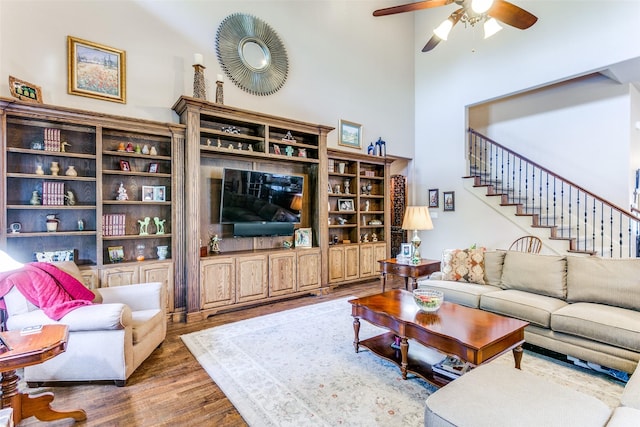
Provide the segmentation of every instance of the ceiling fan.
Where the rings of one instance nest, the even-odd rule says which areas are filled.
[[[380,9],[373,12],[373,16],[382,16],[444,6],[454,3],[461,7],[454,12],[434,30],[434,34],[421,51],[428,52],[437,46],[440,41],[447,40],[449,32],[459,21],[472,26],[480,22],[484,22],[485,39],[489,37],[502,29],[498,21],[516,28],[524,30],[535,24],[538,18],[524,9],[504,0],[426,0],[413,3]]]

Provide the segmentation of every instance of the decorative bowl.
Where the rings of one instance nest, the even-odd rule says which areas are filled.
[[[429,312],[436,312],[440,307],[444,299],[444,294],[440,291],[432,289],[420,288],[413,290],[414,300],[417,305],[422,311]]]

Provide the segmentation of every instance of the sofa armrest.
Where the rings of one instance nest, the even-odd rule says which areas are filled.
[[[97,304],[79,307],[73,310],[68,313],[58,321],[51,319],[40,309],[26,313],[10,316],[7,321],[7,326],[9,330],[14,330],[21,329],[28,326],[51,324],[62,324],[69,325],[69,332],[78,331],[115,330],[122,329],[132,324],[132,316],[130,308],[124,304],[118,303],[110,304]]]
[[[128,305],[132,311],[148,310],[153,309],[160,309],[164,310],[166,306],[166,292],[161,282],[151,282],[148,283],[118,286],[96,289],[101,295],[104,303],[122,303]]]
[[[624,389],[623,393],[621,397],[621,405],[628,407],[631,407],[636,409],[640,409],[640,362],[636,368],[634,372],[628,381]]]
[[[444,280],[444,273],[439,271],[433,273],[429,276],[429,280]]]

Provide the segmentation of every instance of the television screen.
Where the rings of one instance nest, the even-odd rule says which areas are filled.
[[[303,176],[224,168],[223,176],[220,219],[222,223],[299,223],[302,206],[302,199],[304,178]]]

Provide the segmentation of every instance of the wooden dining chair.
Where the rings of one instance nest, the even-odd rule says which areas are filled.
[[[517,239],[510,246],[509,250],[524,252],[533,253],[539,253],[541,249],[542,245],[541,239],[535,236],[528,235],[530,236],[524,236]]]

